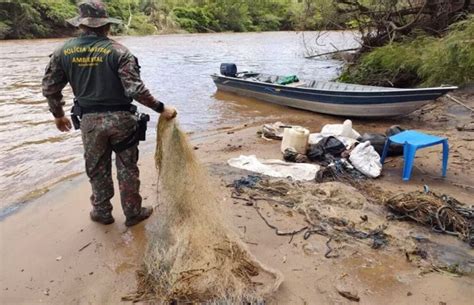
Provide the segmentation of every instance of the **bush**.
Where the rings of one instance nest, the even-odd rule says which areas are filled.
[[[345,82],[376,85],[401,87],[424,86],[438,86],[443,84],[462,85],[474,82],[474,40],[474,17],[471,17],[452,26],[449,33],[444,38],[435,38],[422,36],[403,42],[390,44],[376,49],[362,56],[356,64],[350,67],[340,76],[339,80]]]
[[[76,14],[77,10],[74,2],[63,1],[51,0],[39,0],[35,5],[36,10],[40,12],[44,18],[50,21],[55,25],[61,26],[65,26],[66,24],[65,20],[74,17]]]
[[[435,40],[426,48],[422,63],[417,71],[424,81],[424,85],[449,84],[462,85],[474,82],[474,14],[468,19],[455,24],[451,27],[451,31],[444,39]]]
[[[8,2],[0,3],[0,20],[4,25],[4,38],[24,38],[43,37],[49,34],[50,29],[47,25],[42,23],[41,14],[35,9],[33,1],[25,1],[21,3],[17,2]]]
[[[261,16],[257,22],[256,21],[256,26],[259,31],[277,31],[280,29],[281,23],[281,19],[278,17],[272,14],[266,14],[262,16]]]
[[[207,32],[211,28],[215,27],[215,23],[213,20],[214,18],[211,13],[208,12],[206,8],[194,7],[177,7],[173,9],[173,13],[175,17],[176,22],[180,25],[181,28],[189,32]]]
[[[248,6],[245,1],[221,0],[210,4],[207,6],[212,15],[215,19],[219,26],[220,30],[225,31],[243,32],[247,31],[251,28],[252,24],[251,20],[249,16]]]
[[[157,31],[155,27],[152,23],[149,23],[149,18],[145,15],[141,13],[138,13],[134,14],[129,28],[127,32],[128,35],[151,35],[156,34]]]
[[[5,23],[0,21],[0,39],[5,39],[10,31],[11,31],[11,27]]]

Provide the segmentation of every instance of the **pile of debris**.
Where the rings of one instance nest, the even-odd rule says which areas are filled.
[[[368,178],[376,178],[381,175],[382,166],[380,159],[387,137],[405,131],[400,126],[393,126],[387,130],[385,135],[381,134],[372,134],[366,133],[362,135],[352,128],[352,123],[349,119],[340,124],[328,124],[323,127],[320,132],[310,134],[308,130],[299,126],[294,126],[278,122],[271,124],[265,124],[258,133],[265,139],[271,139],[282,140],[281,148],[287,169],[304,168],[306,165],[290,165],[292,164],[309,164],[318,165],[316,179],[318,181],[341,181],[350,182]],[[284,173],[272,174],[272,171],[261,171],[261,165],[266,163],[270,160],[260,160],[253,156],[256,161],[249,162],[248,156],[241,156],[237,158],[231,159],[228,163],[232,166],[268,175],[274,177],[284,177]],[[388,155],[399,155],[403,153],[403,147],[393,143],[389,148]],[[314,180],[291,175],[294,180]],[[312,167],[306,167],[309,171]]]
[[[430,226],[434,232],[447,234],[455,236],[468,243],[472,247],[474,247],[474,206],[469,207],[461,203],[455,199],[446,195],[439,195],[427,190],[423,192],[414,192],[398,194],[386,200],[385,204],[394,214],[391,218],[402,220],[403,219],[408,219],[423,225]]]
[[[341,249],[331,247],[331,242],[362,242],[375,249],[381,249],[389,245],[404,249],[408,260],[410,254],[420,257],[423,261],[431,266],[440,266],[444,264],[442,259],[431,255],[438,250],[430,251],[430,258],[425,248],[417,245],[411,252],[405,249],[411,246],[405,236],[401,238],[394,235],[390,236],[387,232],[395,232],[393,228],[388,229],[389,221],[408,219],[429,227],[435,232],[453,235],[474,247],[474,206],[469,207],[446,195],[439,195],[429,191],[394,194],[365,181],[380,176],[382,168],[380,161],[387,138],[405,130],[399,126],[392,126],[383,134],[365,133],[361,135],[353,129],[351,120],[347,120],[342,124],[330,124],[323,126],[320,132],[310,134],[309,131],[299,126],[293,126],[279,122],[264,125],[260,132],[262,138],[282,140],[281,149],[284,160],[263,160],[253,156],[242,156],[228,160],[228,165],[265,175],[252,175],[236,180],[228,186],[232,188],[232,198],[253,208],[266,225],[274,230],[278,236],[290,236],[290,243],[298,233],[306,240],[315,234],[327,237],[325,258],[336,258]],[[388,155],[392,156],[403,155],[403,145],[392,143],[388,150]],[[393,213],[385,218],[386,211]]]

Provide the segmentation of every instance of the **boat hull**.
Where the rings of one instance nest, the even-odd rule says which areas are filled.
[[[212,75],[213,79],[218,89],[220,90],[251,97],[276,104],[326,114],[348,117],[369,117],[367,118],[398,116],[408,114],[446,93],[453,89],[436,88],[431,90],[419,89],[406,89],[394,90],[390,88],[383,91],[350,92],[339,91],[317,90],[305,88],[296,88],[264,83],[254,82],[216,75]]]

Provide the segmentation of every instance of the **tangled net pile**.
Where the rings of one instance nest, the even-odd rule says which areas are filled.
[[[430,226],[433,231],[457,236],[462,240],[469,243],[471,247],[474,247],[474,207],[467,207],[455,199],[444,195],[441,196],[431,192],[411,192],[396,195],[388,199],[386,203],[390,210],[395,213],[395,218],[400,219],[407,218],[421,224]]]
[[[329,182],[316,184],[285,179],[263,179],[258,176],[248,176],[235,181],[228,187],[233,187],[232,198],[245,201],[247,206],[253,206],[262,220],[280,236],[292,236],[302,233],[305,240],[313,234],[328,236],[328,252],[324,253],[326,258],[335,256],[329,256],[332,250],[329,245],[330,241],[334,238],[339,240],[344,239],[348,236],[361,240],[370,240],[371,248],[380,249],[388,243],[388,237],[385,233],[385,225],[370,223],[366,219],[361,222],[359,216],[366,202],[365,197],[354,188],[339,182]],[[304,215],[306,225],[298,229],[289,231],[283,231],[271,223],[261,211],[260,201],[283,210],[283,214],[292,210]],[[350,211],[360,211],[355,213]]]
[[[197,161],[185,135],[179,128],[174,120],[170,121],[160,119],[158,126],[158,138],[155,158],[159,176],[159,188],[163,211],[155,218],[156,222],[150,236],[150,244],[145,257],[145,268],[139,289],[142,293],[165,301],[180,300],[211,304],[237,304],[259,302],[278,288],[283,279],[280,273],[261,264],[247,249],[236,234],[227,226],[221,203],[218,198],[208,175]]]

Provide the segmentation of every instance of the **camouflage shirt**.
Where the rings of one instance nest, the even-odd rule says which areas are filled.
[[[115,62],[111,66],[117,71],[111,71],[115,79],[119,78],[118,84],[118,95],[123,98],[120,100],[135,99],[140,103],[158,112],[163,112],[164,105],[153,97],[150,92],[145,86],[140,76],[140,67],[136,58],[127,48],[115,41],[102,37],[110,42],[114,56],[111,60]],[[63,45],[52,54],[43,79],[42,84],[43,95],[47,98],[50,110],[56,118],[64,116],[63,106],[64,104],[62,90],[68,83],[70,83],[76,96],[78,92],[83,92],[85,88],[77,88],[83,86],[93,86],[93,84],[85,82],[75,83],[72,80],[71,70],[64,63],[64,55],[67,53]],[[88,61],[85,63],[79,63],[87,66],[93,65],[95,61],[104,60],[86,53],[86,57],[80,57],[75,59],[81,59]],[[81,34],[81,38],[92,38],[94,37],[101,38],[91,31]],[[117,92],[110,93],[117,97]],[[102,79],[101,82],[108,82]],[[120,93],[123,89],[123,95]],[[103,52],[105,50],[97,50]]]

